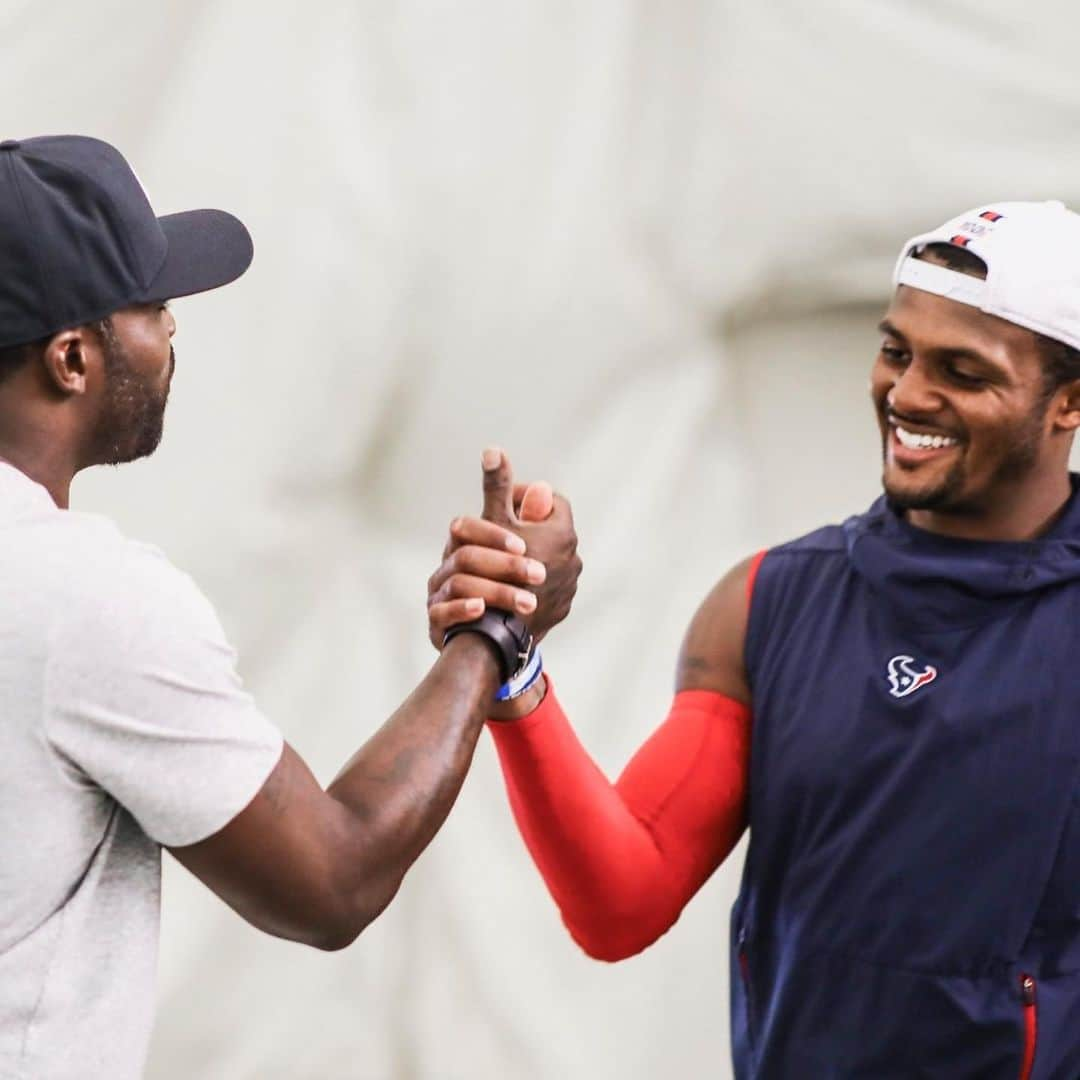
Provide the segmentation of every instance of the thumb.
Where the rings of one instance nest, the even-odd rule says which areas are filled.
[[[545,482],[539,482],[528,485],[522,497],[519,509],[519,516],[522,521],[539,522],[546,520],[554,510],[554,497],[551,485]]]
[[[513,478],[510,462],[501,449],[489,447],[483,451],[481,460],[483,471],[483,491],[484,495],[482,516],[487,520],[500,524],[509,524],[513,519],[513,507],[512,500]]]

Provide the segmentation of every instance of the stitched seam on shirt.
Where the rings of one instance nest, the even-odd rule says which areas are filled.
[[[40,989],[32,1011],[27,1020],[19,1060],[20,1068],[27,1064],[27,1056],[32,1036],[47,989],[50,984],[57,957],[60,952],[60,943],[63,939],[64,927],[66,920],[69,898],[59,912],[59,924],[57,928],[48,965],[42,978]]]
[[[34,1008],[28,1020],[23,1040],[23,1047],[20,1053],[20,1059],[24,1059],[34,1026],[48,987],[51,981],[56,960],[60,953],[60,946],[63,941],[68,907],[82,887],[88,875],[93,872],[102,848],[115,824],[117,814],[120,809],[119,804],[114,802],[104,827],[101,838],[94,847],[83,871],[76,880],[60,907],[49,913],[44,921],[30,933],[36,932],[49,919],[58,916],[59,922],[52,952]]]
[[[53,714],[50,673],[52,669],[60,619],[54,619],[50,625],[46,646],[46,654],[42,669],[41,701],[42,717],[42,730],[51,755],[50,762],[61,781],[75,790],[81,790],[79,785],[62,766],[60,759],[70,762],[75,769],[86,775],[79,764],[71,759],[55,741],[52,731],[51,718]]]

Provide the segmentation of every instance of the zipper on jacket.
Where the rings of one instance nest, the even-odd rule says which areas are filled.
[[[1021,973],[1020,978],[1021,997],[1023,1005],[1024,1035],[1024,1046],[1020,1076],[1020,1080],[1029,1080],[1033,1067],[1036,1047],[1037,1027],[1036,982],[1032,976]]]
[[[737,958],[743,986],[747,1021],[747,1032],[752,1047],[754,1040],[753,996],[749,966],[749,959],[746,946],[746,933],[745,928],[740,932],[738,939],[738,949]]]

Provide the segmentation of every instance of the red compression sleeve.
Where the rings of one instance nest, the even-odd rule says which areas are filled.
[[[677,694],[667,719],[637,752],[615,785],[609,782],[578,741],[549,685],[545,699],[533,713],[517,722],[490,722],[517,825],[573,937],[589,955],[606,960],[619,960],[645,949],[675,922],[684,906],[736,844],[744,827],[750,736],[750,709],[714,691],[685,691]]]

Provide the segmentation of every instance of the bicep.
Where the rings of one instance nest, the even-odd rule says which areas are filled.
[[[751,698],[744,658],[744,648],[749,615],[749,599],[754,576],[764,553],[760,553],[741,562],[729,571],[712,590],[697,611],[685,635],[679,655],[676,676],[676,691],[701,690],[719,693],[749,706]]]
[[[223,828],[198,843],[169,849],[178,861],[249,922],[270,934],[330,948],[339,936],[337,928],[350,920],[335,886],[335,865],[347,824],[345,807],[326,794],[299,755],[286,742],[279,761],[249,804]]]

